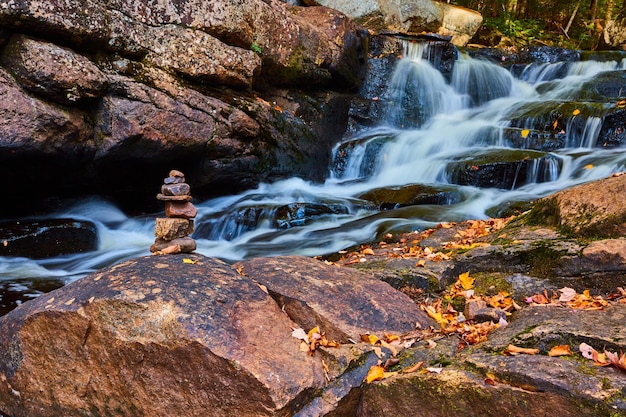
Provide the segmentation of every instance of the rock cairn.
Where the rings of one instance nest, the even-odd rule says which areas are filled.
[[[156,237],[155,243],[150,247],[150,251],[154,254],[189,253],[193,252],[196,248],[196,243],[194,239],[190,237],[194,230],[194,225],[193,218],[197,215],[197,210],[191,202],[190,187],[185,181],[184,173],[173,169],[165,179],[161,189],[161,193],[157,194],[157,199],[165,202],[165,212],[166,218],[156,218],[155,230],[154,233]]]

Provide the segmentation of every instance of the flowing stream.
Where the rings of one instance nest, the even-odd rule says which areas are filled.
[[[444,221],[460,221],[472,218],[487,218],[513,203],[532,200],[573,185],[605,177],[626,169],[626,149],[617,147],[607,149],[596,143],[609,104],[591,100],[573,102],[585,82],[603,72],[625,70],[625,61],[530,64],[517,76],[495,64],[460,54],[448,80],[425,59],[429,51],[425,44],[407,43],[405,52],[388,84],[388,90],[380,99],[385,109],[385,122],[374,128],[365,130],[337,145],[330,176],[323,184],[317,184],[294,178],[258,187],[238,195],[228,196],[197,203],[196,231],[197,253],[230,261],[252,257],[288,254],[321,255],[373,240],[384,233],[423,229]],[[57,280],[60,285],[125,259],[149,254],[149,247],[154,241],[154,216],[130,218],[106,201],[88,199],[50,217],[70,217],[95,222],[99,235],[99,249],[93,252],[36,260],[21,258],[0,258],[0,282],[17,293],[38,280]],[[363,196],[375,189],[397,189],[416,184],[432,187],[445,196],[443,203],[407,205],[374,203]],[[475,176],[485,167],[498,160],[518,162],[496,166],[504,170],[513,167],[505,180],[497,169],[484,177]],[[560,119],[542,121],[538,119],[550,113],[549,106],[558,107]],[[550,126],[550,134],[535,128],[541,122]],[[31,296],[36,296],[39,290],[31,290]]]

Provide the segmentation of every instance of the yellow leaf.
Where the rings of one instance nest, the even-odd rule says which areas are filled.
[[[442,325],[448,324],[448,320],[444,318],[443,318],[442,314],[438,312],[431,306],[427,306],[426,309],[427,314],[438,323]]]
[[[472,289],[474,285],[474,278],[470,277],[469,272],[466,272],[459,275],[459,282],[460,282],[463,289],[466,290]]]
[[[321,338],[320,330],[319,326],[316,326],[310,330],[307,335],[309,340],[310,341],[314,339],[318,339]]]
[[[579,109],[575,109],[573,112],[574,117],[575,116],[579,114],[580,114],[580,110]]]
[[[588,164],[583,167],[587,170],[594,168],[593,167],[595,166],[592,164]]]
[[[183,263],[188,264],[193,264],[197,263],[197,260],[193,260],[188,258],[183,258]]]
[[[364,334],[362,335],[361,336],[361,340],[364,342],[369,343],[373,345],[377,343],[379,340],[379,339],[376,335],[370,334]]]
[[[571,355],[572,353],[569,345],[558,345],[560,346],[555,346],[549,351],[548,355],[552,357],[559,356],[564,356]]]
[[[521,131],[521,134],[522,138],[525,138],[529,135],[530,131],[529,129],[525,129]]]
[[[382,380],[385,376],[385,371],[383,367],[379,365],[373,365],[369,370],[366,377],[366,383],[370,383],[377,380]]]

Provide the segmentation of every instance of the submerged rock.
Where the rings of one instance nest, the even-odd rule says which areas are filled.
[[[91,222],[72,219],[64,219],[55,219],[7,222],[0,223],[0,256],[24,257],[38,259],[91,251],[96,250],[98,245],[98,236],[96,226]]]

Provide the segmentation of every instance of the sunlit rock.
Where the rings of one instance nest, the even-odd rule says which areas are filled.
[[[452,37],[452,43],[462,46],[468,42],[480,27],[483,19],[479,12],[448,4],[429,0],[409,1],[397,0],[388,2],[376,0],[359,1],[355,2],[351,0],[316,0],[317,4],[334,8],[348,15],[361,25],[376,32],[388,29],[400,31],[409,34],[413,33],[430,32]]]

